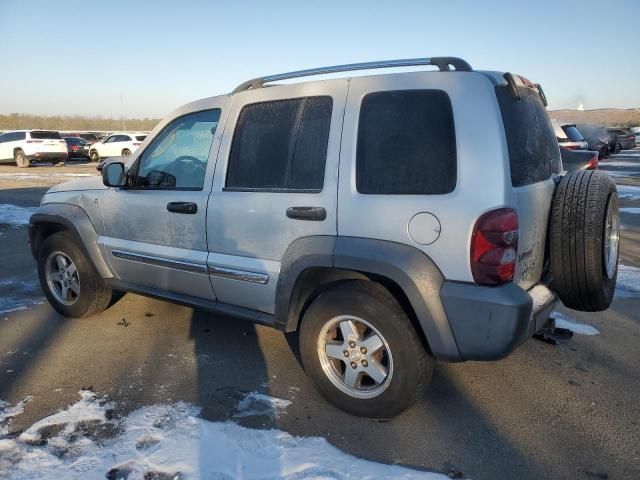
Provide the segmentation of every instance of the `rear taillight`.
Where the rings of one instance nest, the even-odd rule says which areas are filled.
[[[496,285],[512,281],[514,276],[517,259],[518,235],[518,220],[517,213],[511,208],[501,208],[484,214],[477,220],[472,234],[470,254],[470,260],[472,273],[475,283],[483,285]]]
[[[70,148],[74,151],[80,150],[79,149],[80,147],[76,145],[71,145]]]
[[[578,150],[580,147],[576,145],[571,145],[567,146],[563,145],[564,148],[571,150]]]
[[[588,170],[594,170],[598,168],[598,156],[596,153],[589,161],[587,167]]]

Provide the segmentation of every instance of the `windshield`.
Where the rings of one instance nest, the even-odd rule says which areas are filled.
[[[568,138],[572,141],[584,141],[584,138],[578,129],[573,125],[567,125],[562,127],[563,130]]]
[[[59,133],[54,131],[31,131],[29,136],[33,139],[61,139],[61,137]]]

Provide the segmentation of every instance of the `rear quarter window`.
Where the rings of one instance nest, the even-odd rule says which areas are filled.
[[[512,95],[510,88],[506,86],[498,86],[495,91],[501,111],[505,132],[509,156],[511,180],[514,187],[524,186],[546,180],[554,173],[558,173],[561,168],[560,154],[556,136],[547,112],[537,92],[530,88],[524,87],[517,87],[521,100],[516,100]]]
[[[356,158],[356,187],[360,194],[406,194],[429,195],[450,193],[455,189],[457,169],[455,133],[452,106],[447,94],[440,90],[404,90],[376,92],[366,95],[362,102],[359,121]]]

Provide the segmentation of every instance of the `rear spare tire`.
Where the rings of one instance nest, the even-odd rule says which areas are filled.
[[[567,307],[582,311],[600,311],[608,308],[613,298],[617,278],[619,239],[619,212],[617,190],[614,182],[608,175],[596,170],[570,172],[562,178],[555,191],[552,206],[550,225],[550,264],[553,276],[553,288]]]

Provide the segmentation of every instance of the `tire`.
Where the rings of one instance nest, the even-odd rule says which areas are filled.
[[[73,235],[68,232],[64,231],[56,233],[45,239],[39,250],[37,259],[38,273],[41,287],[52,307],[63,316],[75,318],[86,317],[102,311],[109,305],[112,297],[112,291],[106,285],[80,247]],[[58,262],[61,255],[72,263],[75,267],[76,273],[71,273],[67,279],[68,285],[76,285],[77,294],[70,290],[66,296],[67,302],[61,301],[61,277],[53,271],[61,266]],[[70,286],[69,290],[74,289]]]
[[[329,401],[339,408],[355,415],[370,418],[391,418],[408,408],[421,396],[432,375],[435,360],[427,354],[409,318],[395,298],[382,285],[372,282],[356,280],[341,282],[319,294],[313,301],[303,316],[300,332],[300,354],[305,370],[321,394]],[[380,372],[379,364],[386,368],[387,375],[382,382],[374,382],[372,377],[362,373],[356,373],[359,380],[354,388],[348,387],[345,381],[347,372],[366,372],[365,367]],[[351,325],[373,327],[359,333],[351,345],[344,343],[342,324],[346,321],[352,321]],[[328,350],[324,347],[327,337],[333,337],[334,359],[322,353]],[[382,347],[378,350],[370,352],[360,349],[365,345],[374,345],[369,341],[375,336]],[[349,354],[349,358],[343,357],[345,349]]]
[[[572,172],[563,177],[556,189],[553,200],[550,223],[550,265],[553,276],[553,287],[566,307],[582,311],[601,311],[607,309],[612,301],[616,284],[619,249],[619,217],[618,198],[615,183],[607,174],[597,170]],[[610,230],[606,229],[608,223],[612,224]]]
[[[93,149],[95,150],[90,150],[89,158],[91,162],[96,162],[96,163],[100,161],[100,156],[97,150]]]
[[[619,154],[622,150],[622,148],[621,144],[617,143],[614,148],[614,152],[615,154]]]
[[[30,167],[30,160],[28,160],[26,156],[22,150],[17,150],[14,154],[14,159],[18,168],[26,168]]]
[[[131,156],[132,152],[128,149],[123,149],[122,154],[122,156]]]

